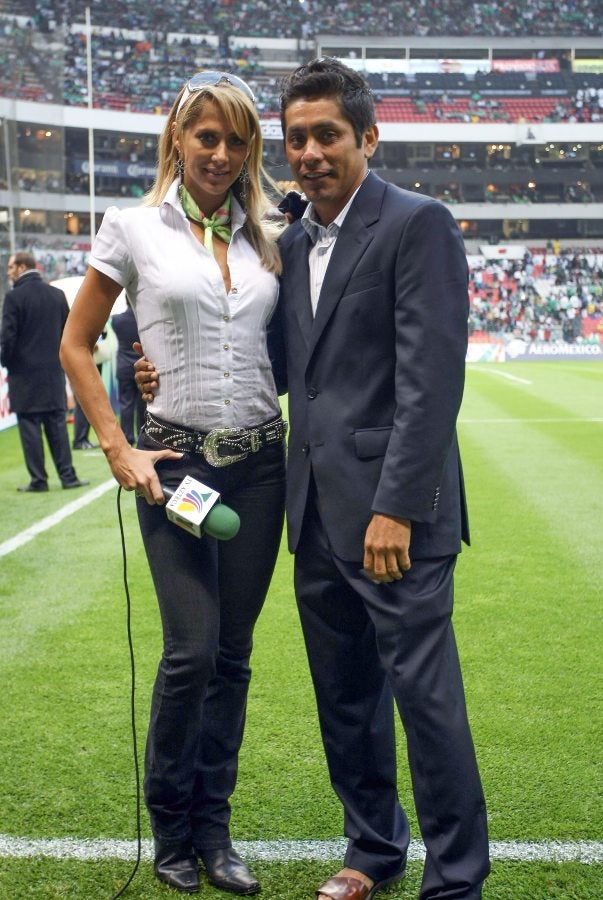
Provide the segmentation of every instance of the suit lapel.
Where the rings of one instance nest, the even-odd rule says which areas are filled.
[[[343,295],[346,287],[360,260],[374,237],[374,233],[369,226],[378,221],[385,183],[370,172],[359,190],[345,218],[334,248],[324,279],[313,324],[310,343],[310,354],[313,350]]]

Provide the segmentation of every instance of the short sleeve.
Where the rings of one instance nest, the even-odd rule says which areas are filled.
[[[123,287],[127,289],[133,275],[132,257],[123,212],[116,207],[109,207],[105,212],[102,223],[93,243],[89,260],[91,266],[112,279]]]

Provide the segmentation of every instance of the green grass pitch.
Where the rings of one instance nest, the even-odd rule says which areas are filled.
[[[601,791],[601,626],[603,506],[603,364],[568,362],[469,366],[459,430],[470,509],[473,546],[462,553],[457,569],[455,624],[462,659],[470,715],[488,803],[491,840],[556,846],[565,842],[603,841]],[[109,490],[89,505],[0,559],[0,836],[17,839],[134,840],[136,828],[129,703],[130,675],[115,489]],[[291,588],[292,561],[283,546],[269,596],[257,628],[247,726],[232,824],[234,841],[327,841],[341,838],[342,814],[328,783],[305,656]],[[0,854],[0,900],[72,898],[107,900],[127,881],[133,861],[115,858],[98,861]],[[602,900],[603,864],[494,860],[484,900]],[[129,494],[123,498],[137,683],[136,701],[139,748],[143,747],[153,677],[160,650],[160,624]],[[87,493],[62,491],[53,471],[48,495],[18,495],[14,488],[27,481],[16,428],[0,432],[0,545]],[[319,882],[337,869],[338,861],[253,861],[267,900],[310,900]],[[178,895],[155,881],[146,859],[125,896],[147,900]],[[75,453],[77,472],[97,486],[111,477],[101,452]],[[415,900],[422,866],[413,860],[406,881],[382,894],[384,900]],[[400,733],[400,793],[411,819],[413,838],[419,838]],[[215,899],[228,896],[203,884],[200,896]],[[142,838],[150,837],[145,809]]]

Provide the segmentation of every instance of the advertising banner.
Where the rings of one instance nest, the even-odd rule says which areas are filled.
[[[513,339],[506,345],[506,359],[520,361],[547,360],[585,360],[589,361],[598,360],[603,361],[603,347],[598,343],[570,343],[562,341],[549,342],[541,341],[526,341],[519,339]]]
[[[103,175],[115,177],[136,179],[141,178],[155,178],[157,171],[155,166],[129,162],[117,161],[97,161],[94,165],[94,170],[96,175]],[[90,168],[88,159],[79,159],[75,158],[73,165],[73,171],[78,174],[88,174]]]
[[[512,338],[507,341],[495,339],[491,342],[478,341],[469,343],[466,359],[468,363],[518,361],[523,362],[532,361],[572,360],[599,361],[603,362],[603,345],[596,343],[570,343],[562,341],[551,342],[541,341],[527,341],[517,338]]]
[[[414,58],[351,58],[345,57],[340,59],[349,67],[355,70],[372,74],[418,74],[439,73],[474,74],[478,72],[487,72],[491,69],[488,59],[446,58],[428,59]]]
[[[495,245],[480,245],[479,250],[482,257],[487,260],[504,259],[523,259],[527,251],[527,246],[520,244],[512,244],[506,245],[499,244]]]
[[[573,60],[573,70],[576,72],[599,73],[603,73],[603,58],[583,58]]]
[[[10,412],[8,394],[7,371],[4,367],[0,367],[0,431],[16,424],[16,415]]]
[[[517,58],[515,59],[500,59],[492,61],[492,70],[499,72],[539,72],[552,73],[560,71],[560,67],[559,60],[555,58],[535,59],[529,58]]]

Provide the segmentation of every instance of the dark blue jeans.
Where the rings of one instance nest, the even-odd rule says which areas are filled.
[[[161,613],[164,647],[153,692],[146,752],[144,790],[154,836],[164,842],[192,843],[198,850],[229,847],[230,797],[236,784],[238,755],[243,735],[249,679],[253,629],[267,592],[279,548],[284,515],[285,461],[284,444],[273,444],[225,468],[212,468],[201,455],[187,454],[180,460],[159,462],[156,468],[162,484],[175,488],[187,474],[219,491],[224,502],[238,513],[242,524],[236,537],[223,543],[207,536],[197,539],[168,521],[164,508],[137,501],[139,521]],[[159,445],[142,432],[139,441],[140,449],[156,449]]]

